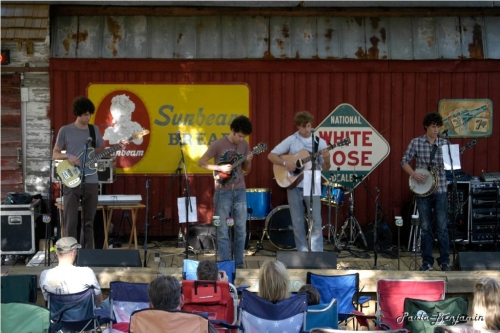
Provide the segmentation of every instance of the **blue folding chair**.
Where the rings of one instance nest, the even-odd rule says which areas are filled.
[[[100,318],[96,313],[94,288],[91,287],[86,290],[78,293],[70,294],[56,294],[48,293],[48,307],[50,311],[51,324],[50,327],[50,332],[55,332],[64,329],[74,331],[82,332],[88,329],[93,329],[94,331],[99,327],[101,323],[108,322],[110,318]]]
[[[359,274],[357,273],[344,275],[328,276],[307,272],[306,283],[314,285],[319,290],[322,302],[329,302],[333,299],[337,299],[338,303],[338,320],[341,322],[346,321],[355,315],[350,311],[356,310],[356,306],[363,304],[369,301],[372,298],[368,296],[359,296]]]
[[[307,295],[302,293],[290,298],[273,303],[258,296],[246,290],[243,290],[239,306],[240,332],[256,332],[279,333],[287,332],[288,333],[301,332],[305,329],[307,306]]]
[[[109,315],[113,320],[110,324],[110,330],[112,333],[113,321],[116,323],[130,323],[130,317],[133,312],[139,310],[144,309],[149,307],[149,302],[150,302],[147,290],[148,288],[148,283],[135,283],[119,281],[112,281],[110,284],[110,292],[109,296],[110,304],[110,311]]]
[[[308,306],[306,317],[306,330],[308,331],[313,328],[317,328],[321,327],[326,328],[338,328],[338,308],[336,299],[332,299],[329,303],[313,305]]]

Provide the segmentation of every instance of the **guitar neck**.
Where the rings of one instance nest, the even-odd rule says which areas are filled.
[[[320,155],[322,150],[319,151],[307,157],[302,160],[304,164],[310,161],[314,158],[314,159]],[[331,150],[337,146],[338,145],[335,144],[331,145],[324,149],[328,150]]]
[[[95,157],[88,161],[87,162],[85,165],[87,167],[98,161],[100,159],[116,151],[121,148],[120,144],[116,144],[116,145],[110,148],[106,149],[102,152],[100,154],[93,156]],[[132,137],[131,137],[126,141],[131,141],[132,139]]]

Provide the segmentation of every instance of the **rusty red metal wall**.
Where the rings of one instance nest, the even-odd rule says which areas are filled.
[[[494,107],[500,104],[500,61],[471,60],[461,61],[279,61],[127,60],[94,60],[52,59],[50,63],[51,91],[51,117],[56,133],[62,125],[74,121],[71,111],[71,102],[75,96],[84,94],[88,83],[105,82],[150,82],[161,83],[206,82],[246,82],[251,90],[251,117],[255,128],[250,140],[250,146],[266,141],[271,149],[284,138],[294,132],[293,115],[299,110],[309,110],[319,123],[340,103],[350,103],[379,131],[390,144],[391,154],[363,183],[372,191],[376,185],[381,191],[380,202],[393,229],[393,215],[399,215],[404,204],[412,200],[408,185],[408,177],[402,170],[399,163],[409,140],[424,133],[422,119],[427,112],[436,111],[440,99],[463,98],[490,98]],[[182,193],[179,179],[175,180],[172,192],[167,199],[166,214],[172,217],[171,221],[159,222],[151,218],[160,211],[172,175],[135,176],[120,175],[114,184],[107,186],[107,194],[140,194],[146,198],[145,181],[151,179],[150,196],[150,236],[178,235],[176,199]],[[477,145],[464,153],[462,162],[463,170],[473,175],[481,175],[482,169],[489,172],[500,171],[500,118],[495,110],[493,136],[479,140]],[[274,207],[286,204],[286,190],[280,188],[272,178],[272,167],[264,153],[254,158],[253,170],[246,178],[247,188],[268,188],[272,190],[271,200]],[[198,215],[201,222],[208,222],[212,214],[213,181],[211,175],[189,177],[191,191],[198,199]],[[355,189],[356,204],[354,213],[361,225],[365,225],[374,219],[375,204],[362,185]],[[339,209],[338,222],[342,223],[347,217],[347,203]],[[138,220],[140,233],[146,219],[145,212],[141,210]],[[120,224],[120,215],[114,214],[114,225]],[[324,225],[326,222],[327,206],[323,206]],[[453,143],[465,144],[469,141],[453,139]],[[264,221],[257,221],[257,226],[264,226]]]

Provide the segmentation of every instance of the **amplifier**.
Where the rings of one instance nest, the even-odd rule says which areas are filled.
[[[477,243],[481,242],[484,243],[493,243],[495,239],[494,230],[495,232],[496,223],[492,222],[477,222],[472,224],[471,237],[471,243]],[[500,224],[497,231],[497,239],[500,240]]]
[[[41,199],[35,199],[31,204],[22,204],[18,205],[14,204],[10,205],[1,205],[1,255],[14,254],[32,254],[36,252],[35,235],[35,225],[37,220],[41,213]]]
[[[499,190],[494,182],[485,182],[477,183],[471,183],[472,195],[485,196],[496,196]]]

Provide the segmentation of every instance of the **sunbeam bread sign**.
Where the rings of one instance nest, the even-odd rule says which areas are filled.
[[[331,156],[331,169],[327,172],[323,172],[323,176],[328,179],[332,179],[334,183],[340,184],[347,187],[356,187],[360,182],[353,182],[353,176],[365,177],[369,174],[389,155],[390,147],[388,143],[376,129],[350,104],[341,104],[328,116],[321,122],[315,132],[316,135],[322,138],[329,144],[334,144],[339,141],[349,137],[351,142],[349,146],[345,146],[333,149],[330,154]]]

